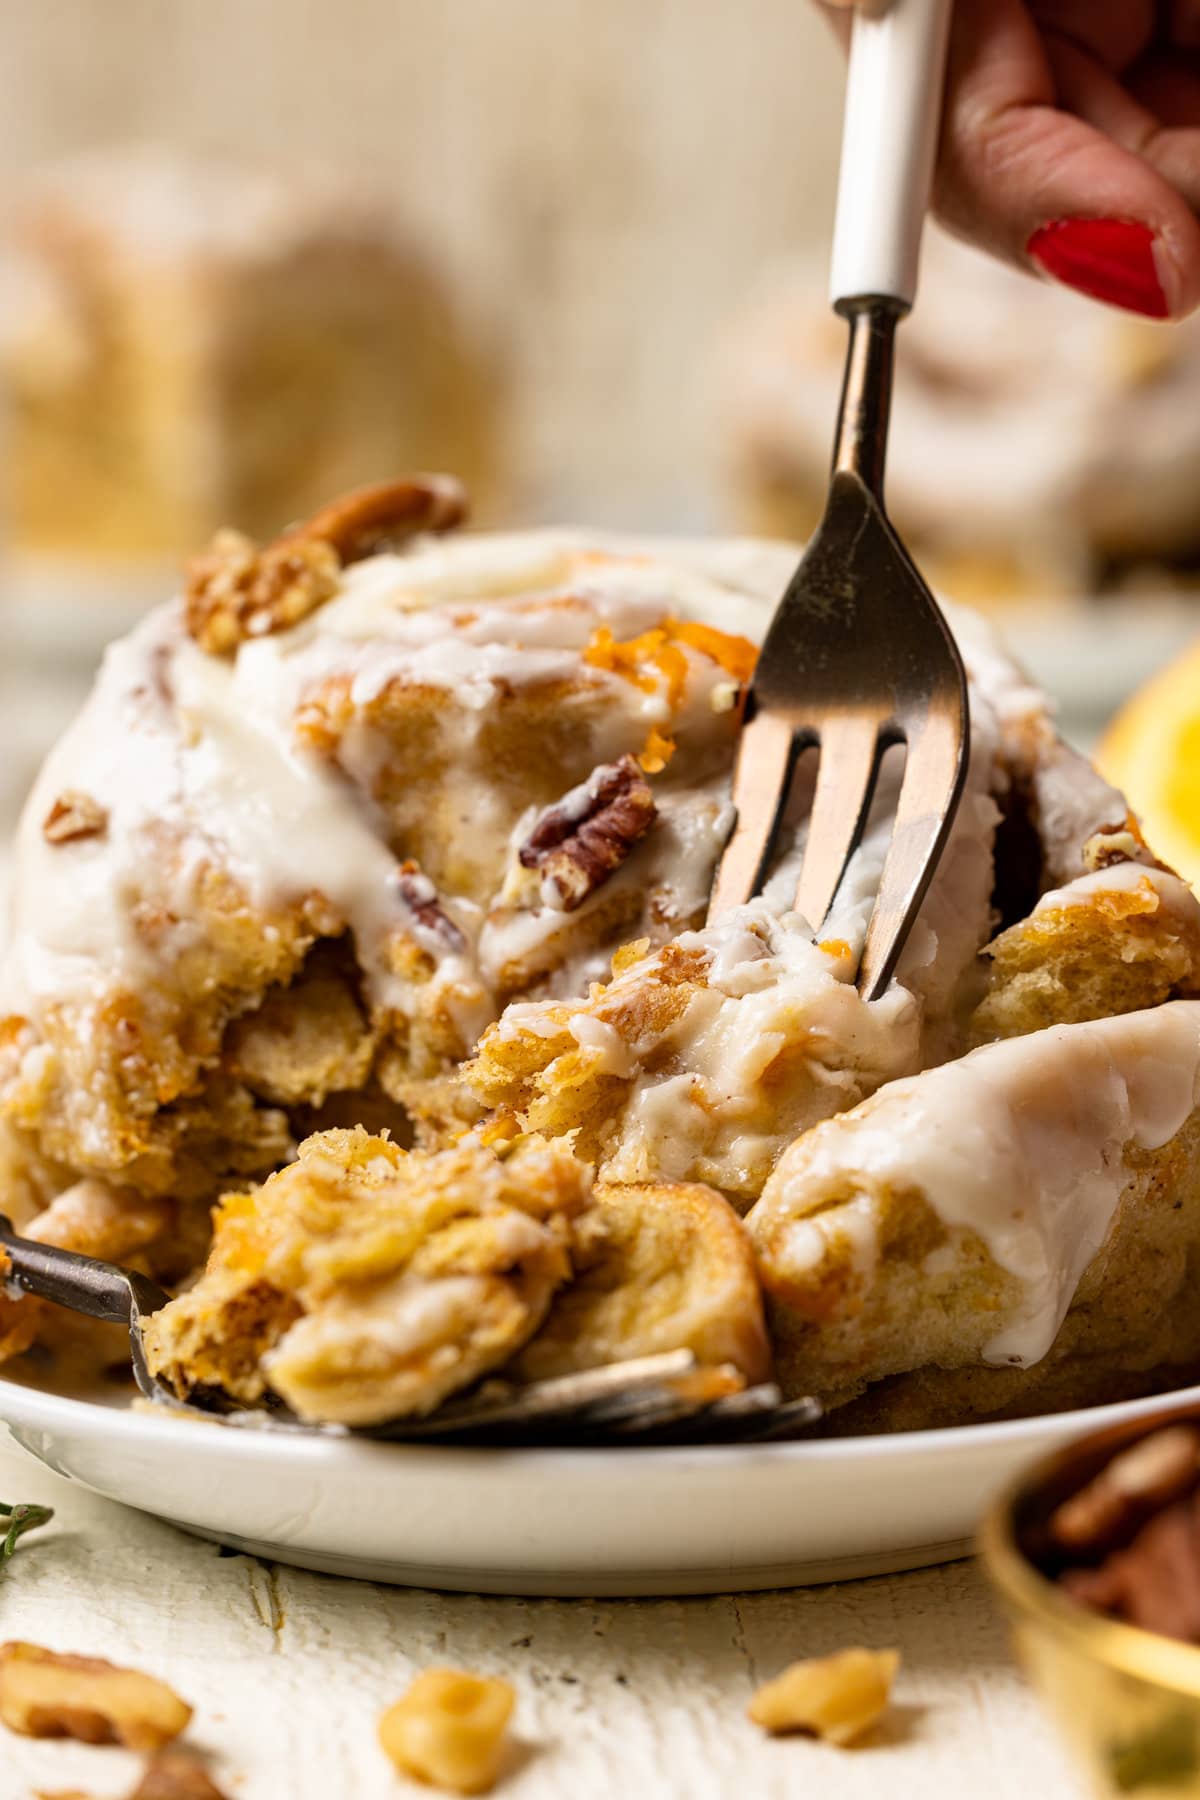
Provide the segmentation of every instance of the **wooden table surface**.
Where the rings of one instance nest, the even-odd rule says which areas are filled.
[[[188,1740],[211,1757],[211,1772],[232,1800],[375,1800],[431,1792],[397,1778],[375,1743],[375,1720],[419,1668],[445,1662],[505,1675],[517,1686],[516,1745],[499,1792],[507,1800],[718,1800],[805,1796],[805,1800],[1077,1800],[1081,1793],[1050,1730],[1009,1658],[1006,1636],[979,1570],[970,1563],[824,1588],[707,1599],[601,1602],[475,1598],[338,1580],[223,1552],[166,1524],[98,1499],[8,1449],[0,1452],[0,1499],[45,1501],[57,1508],[53,1525],[25,1539],[0,1586],[0,1636],[111,1658],[166,1678],[196,1709]],[[768,1740],[743,1715],[754,1685],[793,1658],[854,1644],[899,1647],[904,1661],[889,1722],[866,1746],[840,1752],[803,1739]],[[138,1760],[121,1751],[23,1739],[0,1730],[0,1800],[78,1789],[97,1800],[117,1800],[134,1786]]]

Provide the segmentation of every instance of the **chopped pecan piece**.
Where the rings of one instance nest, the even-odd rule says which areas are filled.
[[[851,1648],[826,1657],[797,1661],[757,1690],[748,1709],[749,1718],[771,1733],[806,1732],[841,1746],[859,1738],[885,1711],[900,1659],[897,1651]]]
[[[65,790],[54,802],[43,823],[43,837],[53,845],[101,835],[106,831],[109,817],[108,811],[90,795],[80,790]]]
[[[449,1668],[431,1668],[417,1676],[405,1694],[381,1717],[378,1729],[381,1746],[399,1771],[425,1783],[463,1794],[479,1794],[491,1790],[498,1777],[504,1753],[506,1728],[515,1703],[515,1691],[507,1681]]]
[[[184,1730],[193,1710],[162,1681],[97,1658],[57,1653],[26,1642],[12,1641],[0,1646],[0,1720],[13,1731],[32,1737],[69,1737],[93,1744],[117,1743],[141,1752],[155,1752]]]
[[[336,550],[325,540],[295,536],[279,541],[260,552],[246,535],[229,529],[218,532],[207,551],[190,562],[186,571],[185,610],[187,629],[204,650],[213,655],[229,654],[244,640],[293,626],[335,593],[340,564]]]
[[[445,954],[460,955],[467,950],[467,941],[463,932],[442,906],[436,886],[414,861],[408,860],[401,865],[396,877],[396,887],[402,907],[412,921],[413,933],[421,947],[436,956]]]
[[[1122,863],[1141,860],[1145,846],[1124,823],[1120,826],[1104,827],[1085,842],[1081,853],[1084,866],[1088,872],[1095,872]]]
[[[539,871],[543,905],[569,913],[610,878],[653,824],[657,811],[652,793],[635,758],[627,755],[616,763],[599,766],[587,781],[573,789],[539,815],[518,855],[521,866]]]
[[[179,1751],[169,1750],[151,1759],[141,1779],[128,1800],[226,1800],[225,1796],[195,1757]]]
[[[245,534],[227,529],[218,533],[207,551],[188,565],[185,589],[185,618],[189,633],[209,654],[232,653],[243,640],[290,628],[315,610],[336,592],[340,568],[388,545],[395,545],[420,532],[450,530],[466,516],[466,498],[461,486],[450,477],[431,476],[374,485],[343,496],[260,551]]]

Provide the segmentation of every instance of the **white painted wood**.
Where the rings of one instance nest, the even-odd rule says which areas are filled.
[[[518,1688],[518,1748],[499,1792],[507,1800],[780,1800],[796,1794],[836,1800],[1018,1800],[1037,1794],[1073,1800],[1082,1793],[1008,1655],[1003,1629],[978,1570],[969,1563],[831,1588],[710,1600],[608,1602],[483,1599],[357,1584],[228,1555],[139,1514],[91,1497],[9,1452],[0,1452],[0,1498],[48,1501],[59,1509],[54,1525],[26,1540],[0,1589],[0,1635],[109,1656],[167,1678],[197,1709],[190,1740],[212,1753],[214,1774],[233,1800],[388,1800],[430,1792],[395,1778],[373,1739],[376,1717],[420,1667],[444,1661],[506,1675]],[[891,1722],[870,1747],[843,1753],[803,1740],[767,1740],[743,1715],[754,1685],[794,1657],[855,1643],[899,1646],[904,1660]],[[138,1763],[121,1751],[25,1740],[0,1731],[0,1800],[77,1787],[100,1800],[126,1795]]]

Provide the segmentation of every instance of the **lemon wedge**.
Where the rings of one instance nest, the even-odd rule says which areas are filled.
[[[1194,885],[1200,885],[1200,646],[1198,642],[1141,688],[1116,716],[1101,744],[1096,759],[1103,774],[1124,792],[1157,854]]]

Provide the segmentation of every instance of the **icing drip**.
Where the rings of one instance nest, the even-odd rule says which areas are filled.
[[[1200,1097],[1200,1002],[1181,1002],[1091,1023],[1058,1026],[976,1050],[964,1058],[888,1085],[856,1111],[820,1126],[786,1154],[749,1220],[752,1228],[793,1221],[776,1239],[780,1267],[811,1268],[845,1221],[844,1199],[858,1192],[853,1226],[869,1264],[876,1254],[868,1197],[915,1189],[948,1229],[976,1233],[997,1265],[1022,1283],[1020,1306],[985,1347],[986,1361],[1029,1365],[1043,1356],[1053,1342],[1083,1273],[1105,1239],[1127,1176],[1124,1153],[1131,1145],[1156,1150],[1179,1132]]]

